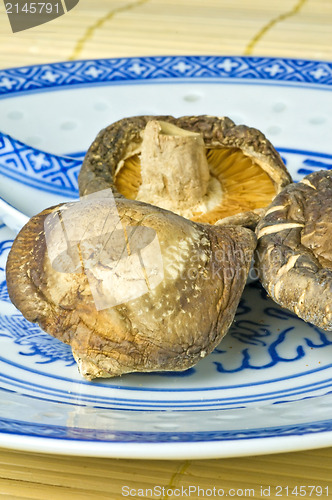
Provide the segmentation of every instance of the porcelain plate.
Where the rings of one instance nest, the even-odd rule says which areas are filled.
[[[332,335],[299,319],[270,300],[256,281],[246,287],[231,330],[214,352],[192,369],[182,373],[135,374],[107,380],[86,382],[78,374],[70,349],[25,320],[10,302],[5,281],[5,262],[15,234],[0,224],[0,446],[24,450],[81,455],[138,458],[207,458],[278,452],[332,445]],[[144,114],[171,114],[175,116],[205,114],[225,116],[262,130],[280,152],[295,181],[314,170],[332,168],[332,145],[330,134],[332,127],[332,64],[326,62],[283,59],[236,57],[169,56],[138,58],[78,61],[0,70],[0,130],[40,150],[75,157],[78,162],[52,162],[43,154],[33,156],[27,165],[23,157],[18,161],[7,141],[0,141],[0,195],[30,216],[47,206],[77,197],[77,178],[81,158],[101,128],[122,117]]]

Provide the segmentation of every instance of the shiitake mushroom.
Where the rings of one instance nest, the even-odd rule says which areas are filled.
[[[226,117],[202,116],[175,117],[169,116],[141,116],[122,119],[101,131],[89,149],[78,178],[81,196],[111,187],[115,195],[142,201],[168,209],[193,221],[212,224],[227,217],[227,223],[233,223],[254,227],[264,212],[264,209],[283,188],[291,182],[291,178],[280,156],[264,135],[256,129],[243,125],[235,125],[233,121]]]
[[[29,321],[36,322],[48,333],[70,345],[81,374],[87,379],[116,376],[131,372],[178,371],[188,369],[213,350],[227,332],[233,320],[248,274],[256,242],[255,233],[241,226],[254,227],[275,195],[291,182],[291,178],[277,152],[261,132],[243,125],[237,126],[227,117],[196,116],[176,118],[169,116],[144,116],[123,119],[101,131],[86,155],[79,177],[80,196],[96,194],[94,202],[83,212],[73,204],[60,205],[46,210],[32,218],[16,238],[7,261],[7,280],[10,297],[16,306]],[[116,201],[116,210],[122,226],[105,233],[103,223],[109,219],[110,209],[101,194],[111,188]],[[60,247],[57,230],[52,237],[52,224],[59,220],[58,230],[66,229],[65,218],[69,213],[72,232],[77,234]],[[155,281],[152,252],[163,269],[162,279]],[[142,258],[145,248],[156,239],[159,247],[153,247],[148,260]],[[82,240],[81,236],[89,227],[96,228],[95,237]],[[132,274],[132,261],[137,263]],[[52,248],[60,253],[54,257]]]
[[[298,183],[288,185],[274,200],[268,208],[265,215],[256,228],[258,243],[255,261],[255,265],[262,284],[274,301],[293,312],[301,318],[325,330],[332,330],[332,172],[328,170],[321,170],[307,176]]]
[[[215,226],[193,222],[166,210],[147,204],[122,198],[116,199],[116,210],[120,223],[115,229],[110,218],[110,205],[97,193],[95,199],[80,210],[81,201],[50,208],[33,217],[20,232],[14,242],[8,258],[6,271],[9,295],[13,303],[29,321],[37,323],[49,334],[70,345],[81,374],[87,379],[116,376],[131,372],[180,371],[192,366],[214,349],[231,325],[245,284],[257,238],[251,230],[238,226]],[[144,258],[144,251],[156,238],[158,243]],[[155,259],[162,273],[156,281]],[[146,283],[146,290],[138,287]]]

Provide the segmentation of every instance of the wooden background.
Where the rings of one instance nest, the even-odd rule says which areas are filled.
[[[129,56],[194,54],[217,55],[252,55],[292,57],[325,60],[332,60],[332,0],[138,0],[134,1],[114,0],[80,0],[79,4],[64,16],[44,25],[16,34],[12,34],[2,1],[0,5],[0,68],[78,59]],[[255,495],[250,498],[263,498],[259,488],[271,486],[270,498],[279,498],[274,487],[279,484],[284,487],[282,498],[296,498],[289,493],[294,486],[307,485],[329,486],[332,497],[332,448],[266,456],[212,460],[166,461],[147,461],[83,458],[33,454],[0,449],[0,498],[21,500],[28,499],[52,500],[79,499],[121,499],[121,487],[127,485],[137,489],[158,485],[172,487],[195,485],[204,488],[255,488]],[[164,495],[164,500],[171,497]]]

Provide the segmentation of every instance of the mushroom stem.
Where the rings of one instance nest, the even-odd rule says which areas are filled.
[[[207,192],[210,176],[204,141],[200,134],[185,130],[167,122],[152,120],[147,124],[143,134],[143,139],[141,149],[141,169],[142,183],[139,189],[137,199],[144,202],[152,203],[161,198],[170,201],[175,208],[189,208],[199,203]]]

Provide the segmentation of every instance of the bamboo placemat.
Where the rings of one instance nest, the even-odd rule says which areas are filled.
[[[134,498],[135,495],[123,495],[131,490],[136,493],[137,498],[149,498],[149,491],[142,497],[139,490],[147,490],[157,488],[160,500],[169,500],[177,497],[171,493],[186,492],[190,499],[203,497],[202,491],[224,490],[224,496],[259,498],[296,497],[290,494],[297,485],[299,492],[301,485],[306,487],[307,495],[312,491],[311,498],[326,498],[326,487],[332,496],[331,459],[331,449],[319,450],[245,458],[236,458],[213,460],[177,461],[123,460],[92,458],[74,458],[63,456],[51,456],[0,450],[0,494],[6,498],[51,500],[94,499],[102,500],[107,499]],[[238,495],[232,495],[234,489]],[[318,495],[321,487],[322,495]],[[197,490],[194,495],[194,486]]]
[[[79,4],[65,15],[51,22],[29,30],[12,35],[2,2],[0,8],[0,31],[1,46],[0,67],[7,67],[66,60],[94,58],[151,55],[205,54],[218,55],[262,55],[332,60],[332,0],[131,0],[80,0]]]
[[[13,35],[2,2],[0,6],[0,68],[78,59],[128,56],[193,54],[222,55],[257,55],[332,60],[332,0],[138,0],[134,1],[112,0],[82,0],[75,8],[64,16],[44,25]],[[21,500],[30,499],[50,500],[134,498],[134,495],[122,496],[122,488],[126,486],[136,491],[157,486],[165,488],[165,493],[157,497],[165,500],[171,498],[171,489],[197,487],[207,490],[222,489],[231,496],[230,489],[239,489],[236,497],[266,498],[295,497],[293,488],[303,486],[322,487],[322,495],[315,489],[311,491],[307,488],[305,498],[326,498],[326,486],[332,496],[332,448],[266,456],[197,461],[148,461],[84,458],[26,453],[0,449],[0,498]],[[190,498],[202,498],[202,493],[192,493]],[[140,498],[154,498],[150,496],[136,496]]]

